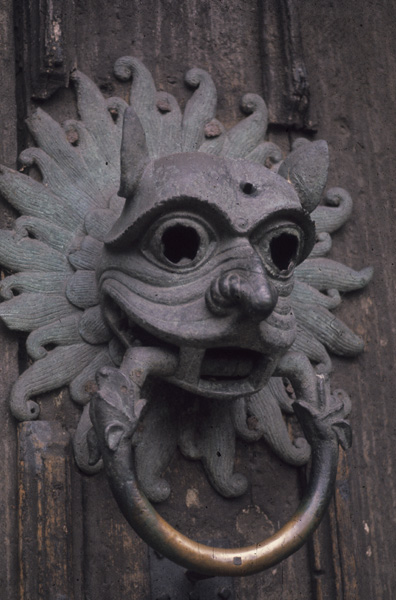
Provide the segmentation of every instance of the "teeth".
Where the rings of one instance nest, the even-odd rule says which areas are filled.
[[[250,377],[255,371],[264,358],[259,352],[247,349],[235,347],[227,347],[202,349],[179,347],[173,347],[174,352],[179,352],[179,366],[176,378],[189,384],[198,386],[200,378],[204,380],[228,380],[241,381]],[[106,317],[111,327],[125,347],[129,347],[139,345],[162,346],[166,343],[161,341],[133,322],[119,305],[110,298],[104,307]]]

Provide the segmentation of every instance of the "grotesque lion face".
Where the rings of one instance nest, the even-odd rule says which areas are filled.
[[[311,251],[314,235],[313,225],[294,188],[282,177],[261,166],[245,161],[210,156],[202,153],[183,153],[161,158],[146,165],[126,204],[122,214],[108,235],[98,277],[103,311],[111,327],[126,347],[137,344],[166,347],[178,355],[178,371],[169,379],[180,387],[212,398],[233,398],[253,393],[261,388],[273,373],[279,359],[293,343],[296,333],[295,320],[288,301],[292,288],[294,267]]]

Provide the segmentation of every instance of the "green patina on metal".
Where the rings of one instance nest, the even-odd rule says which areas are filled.
[[[188,71],[185,82],[195,89],[182,114],[174,96],[156,90],[152,77],[140,60],[124,56],[115,63],[115,76],[125,81],[133,77],[129,105],[119,98],[105,99],[92,81],[78,71],[72,73],[80,119],[59,124],[39,108],[27,122],[38,147],[26,149],[20,157],[24,170],[35,164],[43,175],[41,183],[25,174],[1,167],[0,192],[22,214],[11,231],[0,231],[0,262],[14,273],[0,283],[0,316],[9,328],[28,333],[26,348],[34,362],[13,385],[10,408],[19,421],[39,418],[39,405],[33,397],[68,384],[72,399],[84,407],[74,442],[76,461],[89,474],[100,470],[106,443],[116,453],[123,429],[109,422],[111,436],[93,428],[90,416],[92,389],[103,368],[125,370],[125,356],[135,357],[128,375],[137,387],[135,402],[148,393],[148,401],[140,417],[146,425],[131,436],[140,487],[151,501],[163,501],[170,493],[169,485],[161,476],[177,446],[189,458],[200,459],[214,488],[228,498],[245,492],[248,481],[234,470],[235,437],[253,441],[263,438],[280,458],[295,466],[307,463],[311,447],[304,437],[291,441],[282,415],[295,412],[307,431],[310,420],[306,403],[317,406],[316,376],[329,377],[332,353],[350,357],[362,351],[364,342],[331,312],[341,303],[341,293],[363,288],[372,277],[371,267],[358,272],[326,257],[331,248],[331,236],[351,215],[352,201],[345,189],[331,188],[324,194],[328,167],[327,143],[298,139],[284,161],[279,147],[265,139],[268,112],[263,99],[253,93],[243,96],[241,107],[247,116],[227,132],[216,118],[216,90],[210,75],[199,68]],[[179,388],[180,402],[159,402],[155,390],[161,382]],[[327,383],[326,416],[333,410],[346,416],[349,404],[345,396],[334,401]],[[298,407],[285,390],[284,377],[294,382]],[[166,365],[153,359],[153,347],[167,354]],[[337,435],[348,446],[347,425],[341,425]],[[154,388],[142,387],[146,376]],[[320,439],[317,427],[310,441]]]

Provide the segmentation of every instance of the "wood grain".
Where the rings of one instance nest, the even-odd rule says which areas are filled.
[[[75,600],[73,588],[73,549],[72,520],[70,455],[68,451],[70,437],[59,424],[46,421],[20,423],[18,430],[19,501],[18,506],[19,527],[19,593],[18,598],[22,600],[67,598],[69,600]]]
[[[319,125],[317,137],[329,140],[332,166],[328,184],[344,186],[355,200],[353,217],[336,238],[333,254],[356,269],[371,263],[375,269],[375,275],[367,290],[353,295],[340,311],[343,317],[366,340],[366,350],[358,360],[336,362],[334,383],[350,392],[353,405],[352,422],[354,441],[343,462],[336,497],[336,510],[344,599],[393,598],[396,585],[394,562],[396,547],[396,480],[394,382],[395,336],[396,332],[395,303],[396,282],[395,271],[396,244],[395,239],[395,146],[396,116],[395,107],[396,40],[394,34],[396,10],[392,3],[362,4],[355,2],[341,4],[319,0],[313,3],[299,3],[304,51],[308,72],[312,73],[311,90]]]
[[[354,218],[337,234],[332,256],[357,269],[373,263],[376,276],[367,291],[352,294],[338,312],[366,341],[366,352],[357,360],[336,360],[334,383],[352,394],[354,447],[342,458],[334,503],[311,545],[269,572],[234,582],[238,600],[309,600],[392,599],[396,585],[396,521],[394,371],[396,321],[394,306],[396,287],[395,269],[396,153],[394,135],[396,128],[396,7],[389,3],[333,2],[317,0],[298,4],[303,51],[310,84],[311,106],[318,124],[317,138],[329,141],[331,160],[329,186],[344,186],[355,198]],[[132,54],[142,59],[153,74],[159,88],[174,93],[183,106],[190,93],[183,83],[184,74],[192,65],[208,69],[219,88],[218,116],[229,127],[240,119],[239,100],[246,91],[264,95],[260,46],[260,13],[257,1],[161,0],[86,1],[76,3],[76,52],[79,67],[100,86],[105,95],[119,95],[128,100],[129,86],[115,80],[111,66],[119,56]],[[291,512],[299,496],[296,471],[284,466],[260,445],[239,449],[238,468],[247,471],[253,482],[245,499],[224,502],[209,488],[198,465],[175,458],[168,475],[174,490],[170,502],[161,509],[175,525],[183,525],[199,536],[210,533],[213,519],[229,539],[275,526]],[[92,479],[75,472],[73,487],[73,519],[81,521],[80,534],[73,533],[75,599],[102,600],[127,597],[150,600],[146,547],[123,522],[102,474]],[[3,403],[4,432],[1,441],[4,461],[0,467],[1,535],[6,541],[5,561],[0,561],[0,583],[9,587],[9,598],[16,598],[15,428]],[[5,132],[0,142],[4,162],[11,164],[15,157],[15,117],[11,1],[7,0],[0,16],[3,73],[2,102]],[[59,121],[77,116],[71,89],[61,89],[43,105]],[[16,349],[11,336],[3,333],[3,398],[16,376]],[[58,395],[55,409],[50,408],[51,398],[45,398],[44,418],[59,418],[70,428],[75,422],[75,410],[63,410],[68,401],[65,393]],[[273,127],[270,137],[286,150],[298,131]],[[21,89],[19,128],[34,106],[26,90]],[[3,228],[9,223],[9,213],[4,212]]]
[[[13,335],[1,325],[0,332],[0,353],[1,357],[0,368],[0,421],[1,425],[0,448],[1,461],[0,466],[0,537],[2,548],[0,564],[0,588],[7,598],[17,598],[18,549],[17,528],[17,472],[16,431],[14,419],[12,418],[5,400],[9,394],[12,381],[18,376],[17,357],[18,345]],[[0,99],[0,163],[15,167],[17,150],[17,127],[15,99],[14,39],[13,18],[13,4],[11,0],[4,0],[0,5],[0,71],[2,75]],[[1,201],[0,219],[0,227],[5,228],[9,227],[13,219],[13,212]]]

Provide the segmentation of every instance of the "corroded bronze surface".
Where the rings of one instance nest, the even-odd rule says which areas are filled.
[[[330,312],[341,302],[340,293],[364,287],[372,275],[370,268],[357,272],[325,257],[331,247],[331,234],[347,220],[353,204],[348,193],[339,187],[329,189],[320,205],[329,167],[326,142],[298,139],[284,161],[277,145],[264,140],[267,124],[267,108],[261,97],[246,93],[241,106],[247,117],[228,131],[216,118],[216,90],[210,75],[199,68],[188,71],[186,81],[195,91],[182,114],[173,96],[156,90],[153,79],[142,63],[133,57],[123,57],[116,62],[115,73],[123,81],[133,78],[129,107],[121,98],[104,99],[94,84],[78,70],[72,73],[81,121],[67,121],[62,128],[40,108],[31,117],[28,125],[39,147],[26,149],[20,156],[25,169],[35,164],[42,172],[43,182],[2,167],[0,191],[23,214],[16,222],[14,232],[0,231],[0,261],[16,273],[2,280],[0,316],[10,328],[28,332],[27,349],[34,363],[18,378],[11,393],[11,410],[19,420],[33,420],[40,415],[36,395],[68,383],[72,398],[85,407],[74,440],[75,457],[81,469],[92,474],[105,465],[116,496],[135,529],[157,548],[169,543],[168,556],[204,572],[212,572],[210,564],[195,564],[201,549],[156,519],[149,502],[167,499],[171,487],[161,476],[177,446],[186,457],[202,461],[211,485],[226,498],[244,494],[248,481],[234,470],[235,439],[257,440],[263,437],[279,457],[294,465],[306,464],[313,449],[313,467],[310,491],[295,517],[259,550],[218,551],[222,567],[239,557],[250,573],[270,565],[293,552],[317,524],[329,498],[337,456],[337,441],[349,446],[348,398],[331,394],[327,378],[331,368],[330,352],[351,356],[363,350],[363,342]],[[150,395],[150,380],[170,383],[185,400],[183,411]],[[291,441],[282,414],[297,414],[306,437]],[[292,385],[295,403],[285,389],[284,377]],[[213,550],[202,550],[204,554],[217,564]],[[182,560],[180,552],[192,553],[196,558]],[[327,383],[318,394],[318,379]],[[205,399],[206,420],[200,417]]]
[[[98,375],[99,392],[94,396],[91,408],[91,416],[95,431],[95,444],[99,445],[113,493],[125,517],[139,535],[157,551],[188,569],[208,575],[240,576],[253,574],[276,564],[300,548],[319,524],[332,495],[337,466],[339,441],[345,449],[351,442],[349,424],[343,419],[349,410],[348,401],[340,395],[336,398],[330,395],[323,375],[317,377],[318,390],[309,389],[309,382],[301,380],[297,374],[302,364],[299,355],[290,355],[279,367],[281,373],[288,374],[298,392],[295,408],[313,450],[313,457],[309,486],[301,503],[294,515],[276,534],[249,547],[222,549],[203,545],[188,538],[176,530],[159,515],[141,492],[135,475],[131,451],[131,438],[138,424],[143,405],[141,400],[134,405],[134,397],[139,398],[139,387],[136,376],[136,352],[128,353],[120,369],[104,368]],[[164,375],[176,367],[176,360],[165,351],[159,352],[155,350],[152,356],[146,355],[146,364],[155,364],[156,373]]]

